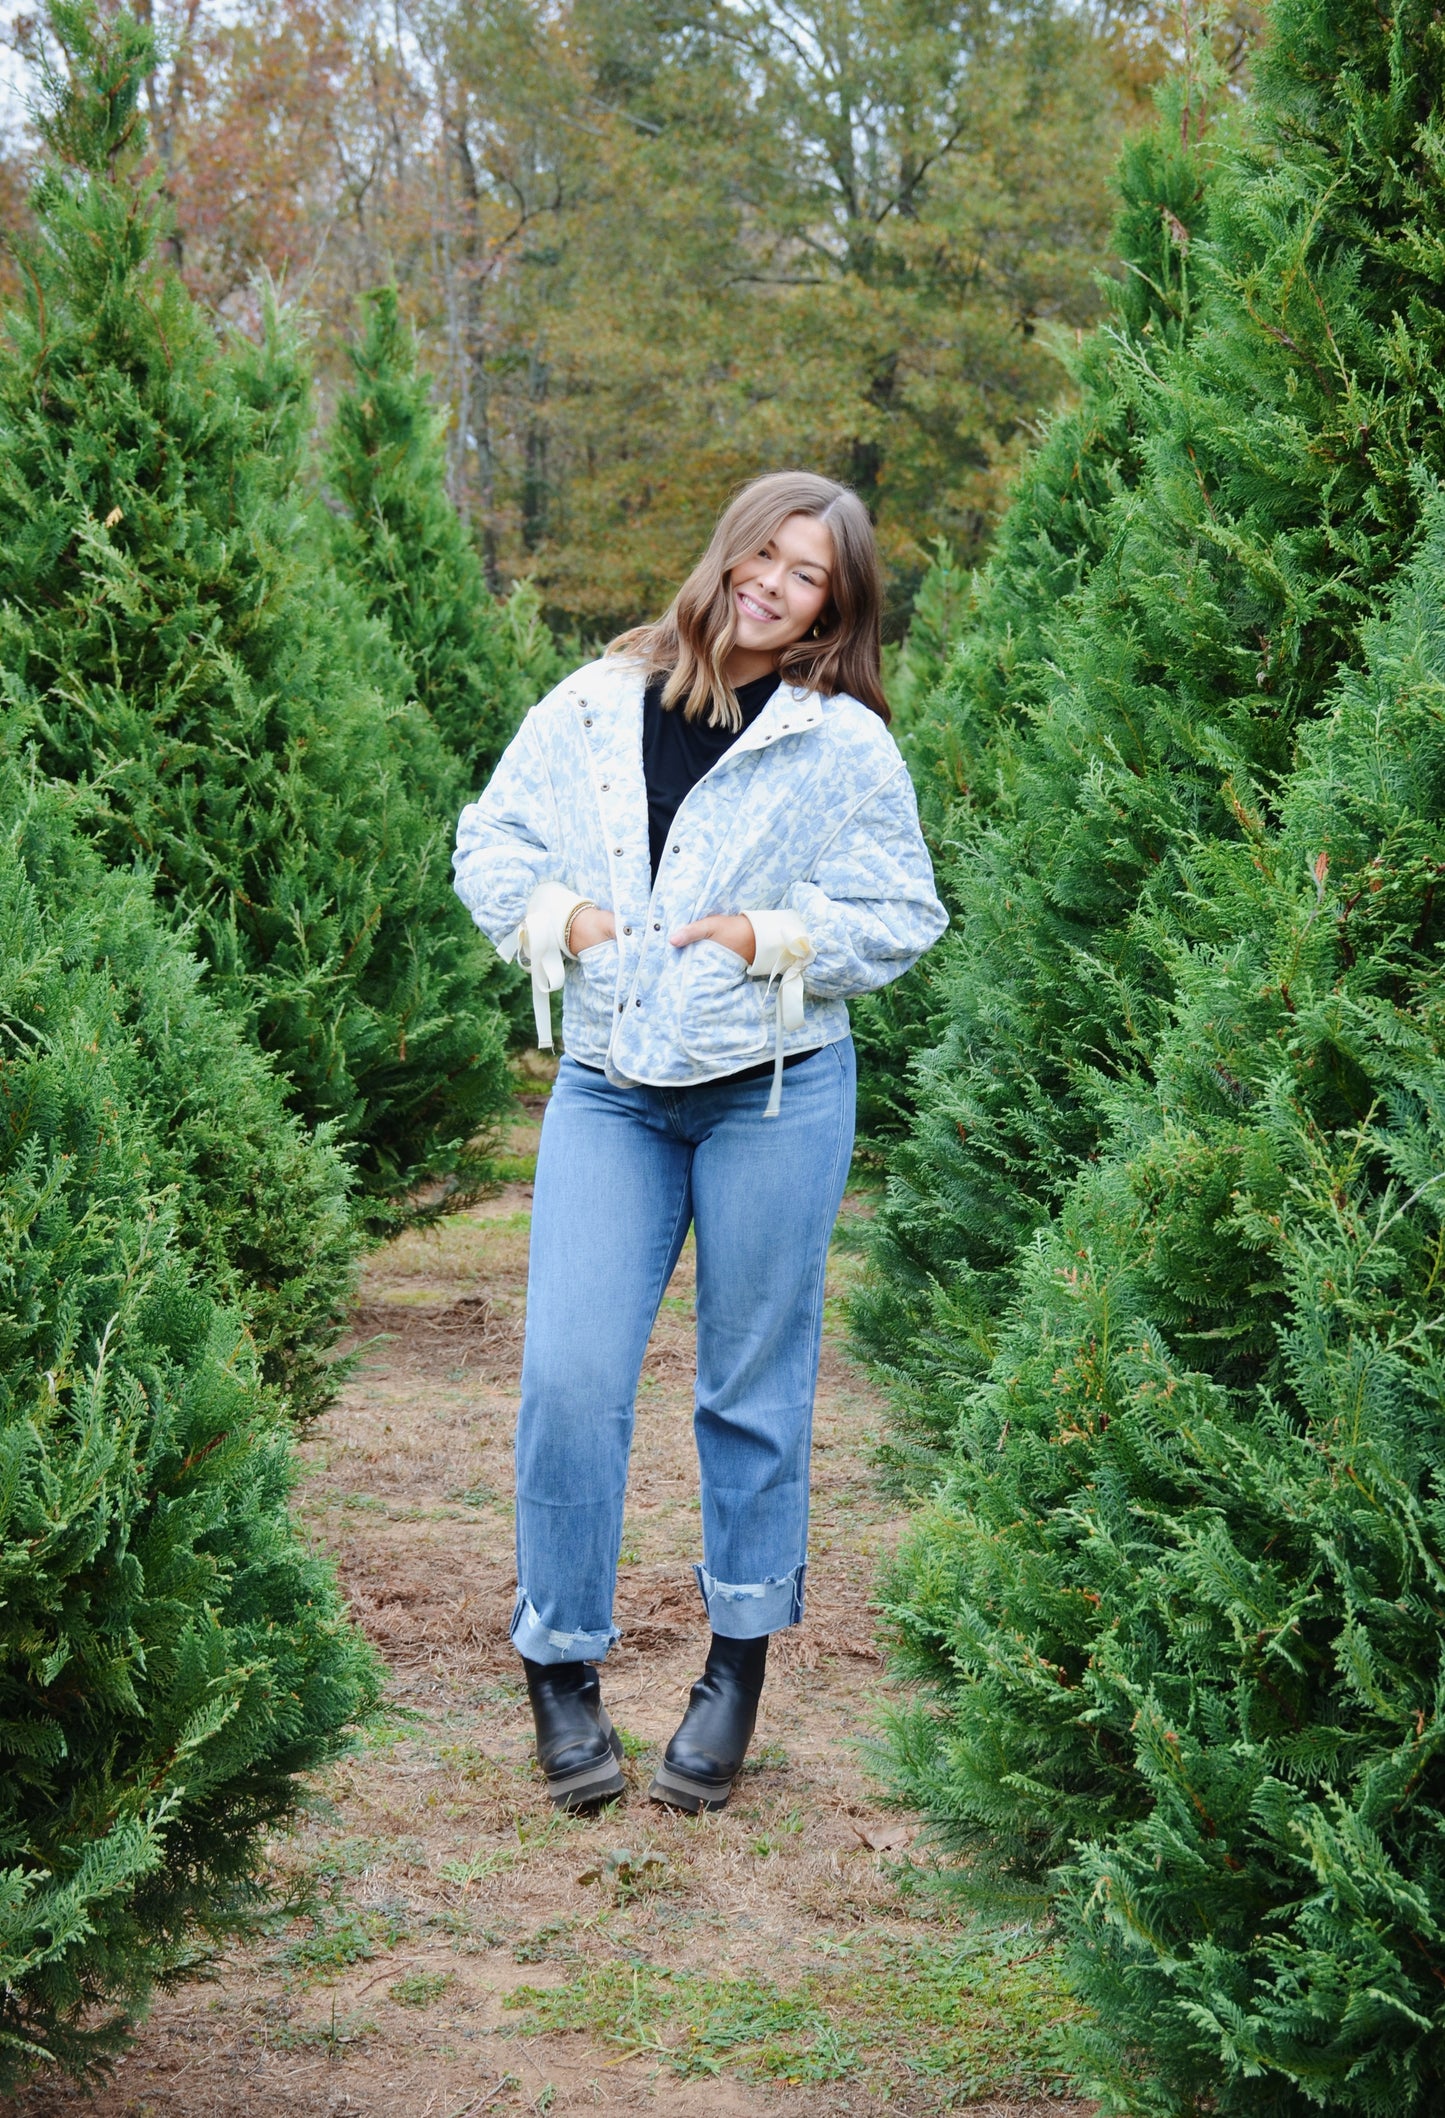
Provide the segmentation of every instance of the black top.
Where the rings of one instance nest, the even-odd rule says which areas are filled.
[[[681,704],[670,711],[661,704],[667,677],[658,675],[646,686],[643,708],[643,763],[648,807],[651,865],[654,882],[676,810],[692,787],[731,747],[740,731],[709,725],[705,717],[688,721]],[[779,686],[779,677],[771,673],[735,688],[744,729],[757,719]]]

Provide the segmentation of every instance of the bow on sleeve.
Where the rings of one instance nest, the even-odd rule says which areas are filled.
[[[775,1051],[772,1089],[764,1116],[777,1116],[780,1110],[785,1032],[801,1028],[804,1021],[803,973],[816,954],[801,917],[789,909],[747,912],[755,937],[755,954],[748,976],[766,982],[768,996],[775,998]]]
[[[554,1049],[550,995],[562,988],[564,981],[564,934],[573,909],[589,901],[559,883],[541,882],[532,890],[522,923],[498,945],[503,960],[515,960],[530,971],[535,1023],[539,1049]]]

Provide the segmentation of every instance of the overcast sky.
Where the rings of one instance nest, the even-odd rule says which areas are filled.
[[[24,119],[25,113],[22,88],[23,68],[10,43],[12,25],[17,15],[24,11],[12,0],[0,0],[0,132],[12,132]]]

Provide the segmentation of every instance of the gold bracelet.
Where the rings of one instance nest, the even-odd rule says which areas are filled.
[[[562,938],[563,953],[571,954],[571,935],[573,923],[578,915],[584,910],[597,908],[594,900],[580,900],[571,910],[565,923]]]

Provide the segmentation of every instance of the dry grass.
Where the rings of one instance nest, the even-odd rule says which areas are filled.
[[[864,1776],[857,1747],[884,1683],[869,1605],[870,1580],[896,1528],[867,1468],[881,1405],[828,1332],[818,1410],[809,1618],[777,1653],[751,1765],[724,1815],[689,1822],[643,1800],[653,1758],[674,1727],[707,1639],[690,1567],[697,1544],[696,1471],[690,1436],[692,1255],[679,1264],[648,1357],[640,1399],[618,1610],[625,1637],[604,1671],[606,1699],[630,1749],[628,1803],[597,1820],[558,1820],[547,1806],[530,1760],[526,1699],[505,1633],[514,1587],[508,1457],[519,1361],[530,1191],[520,1181],[478,1209],[389,1246],[370,1266],[356,1333],[371,1342],[338,1407],[307,1445],[306,1518],[338,1559],[353,1609],[391,1667],[390,1719],[328,1785],[314,1815],[274,1852],[278,1872],[312,1897],[312,1911],[158,2004],[132,2053],[92,2100],[67,2086],[37,2085],[14,2104],[15,2118],[312,2118],[481,2118],[489,2112],[643,2109],[671,2117],[939,2111],[968,2096],[976,2113],[1083,2116],[1084,2106],[968,2080],[931,2002],[915,2021],[905,1997],[969,1938],[915,1882],[922,1855],[910,1820],[886,1811]],[[962,2052],[1022,2048],[1057,2002],[1047,1983],[1002,1961],[979,1985],[977,2038],[965,2010]],[[904,1995],[881,2031],[868,2002],[874,1968]],[[738,1993],[749,1995],[755,2029],[736,2029]],[[835,1296],[853,1260],[835,1253]],[[509,2007],[525,1985],[541,1998]]]

